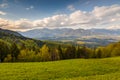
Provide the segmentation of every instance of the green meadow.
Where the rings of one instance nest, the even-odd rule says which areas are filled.
[[[94,59],[75,59],[65,60],[49,62],[33,62],[15,63],[0,63],[0,80],[120,80],[120,57],[114,57],[112,58]]]

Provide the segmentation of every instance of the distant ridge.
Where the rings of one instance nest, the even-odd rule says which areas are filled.
[[[86,36],[102,36],[100,35],[105,36],[114,36],[118,35],[116,36],[120,35],[120,29],[112,29],[114,30],[110,29],[74,29],[68,28],[56,29],[52,29],[44,28],[42,29],[35,29],[24,32],[18,32],[21,34],[27,37],[39,39],[46,38],[54,38],[58,37],[56,38],[67,37],[80,38]]]

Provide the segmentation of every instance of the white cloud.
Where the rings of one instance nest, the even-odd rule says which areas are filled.
[[[69,20],[67,15],[63,14],[64,15],[56,15],[51,17],[45,18],[41,20],[36,20],[34,21],[34,25],[38,27],[60,27],[64,26],[69,25]]]
[[[0,27],[3,28],[8,29],[12,29],[16,28],[15,23],[12,21],[0,18]]]
[[[113,16],[115,16],[113,15],[117,13],[115,12],[120,13],[120,5],[113,5],[111,6],[95,7],[95,9],[94,7],[93,13],[96,15],[94,16],[101,17]]]
[[[8,20],[0,18],[0,28],[8,29],[15,30],[24,30],[33,28],[33,26],[32,22],[26,19],[22,19],[15,21]]]
[[[27,19],[19,19],[21,20],[15,21],[15,26],[17,26],[17,29],[26,29],[33,28],[33,26],[32,22]]]
[[[6,13],[2,11],[0,11],[0,15],[6,15]]]
[[[80,11],[82,10],[75,11],[68,15],[66,14],[54,15],[50,17],[45,18],[32,21],[25,19],[21,19],[16,21],[12,21],[3,19],[0,19],[0,27],[5,28],[19,30],[32,29],[34,28],[47,27],[51,28],[56,27],[68,27],[77,26],[84,28],[88,28],[99,27],[99,28],[103,26],[106,28],[108,27],[106,26],[112,25],[116,25],[120,23],[120,5],[114,5],[110,6],[104,6],[100,7],[96,6],[93,10],[89,12],[85,11]],[[119,27],[118,25],[117,29]]]
[[[115,25],[109,26],[108,27],[107,29],[120,29],[120,24]]]
[[[75,11],[75,9],[74,5],[69,5],[68,4],[67,9],[71,11]]]
[[[1,5],[0,3],[0,8],[7,8],[8,6],[8,4],[6,3],[2,3]]]
[[[27,8],[25,9],[28,10],[34,9],[34,6],[31,6]]]
[[[79,24],[82,26],[82,25],[85,26],[93,26],[91,25],[95,26],[100,25],[109,24],[113,23],[117,21],[118,22],[120,22],[120,5],[113,5],[111,6],[107,6],[99,7],[95,7],[91,12],[79,11],[81,10],[77,11],[73,12],[75,13],[70,14],[70,17],[72,21],[72,24],[76,24],[74,23]]]

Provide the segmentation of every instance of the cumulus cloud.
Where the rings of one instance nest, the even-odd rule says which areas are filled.
[[[11,29],[13,29],[17,27],[15,26],[13,21],[8,20],[0,18],[0,28]]]
[[[68,4],[67,9],[71,11],[75,11],[75,9],[74,5],[69,5]]]
[[[21,19],[16,21],[12,21],[3,19],[0,19],[0,27],[11,29],[17,29],[15,30],[20,29],[18,30],[23,29],[30,29],[43,27],[47,27],[51,28],[56,27],[64,27],[75,26],[79,26],[83,28],[83,27],[86,28],[91,28],[96,27],[100,26],[99,27],[107,24],[107,25],[111,24],[109,25],[115,25],[119,23],[120,23],[120,5],[113,5],[111,6],[104,6],[100,7],[96,6],[92,11],[86,12],[88,11],[83,11],[79,10],[75,11],[68,15],[69,14],[64,14],[56,15],[49,17],[45,18],[32,21],[25,19]]]
[[[35,20],[34,23],[35,26],[48,27],[59,27],[69,25],[69,18],[68,20],[69,17],[67,15],[63,14],[61,15],[56,15],[51,17],[45,18],[41,20]]]
[[[108,6],[98,7],[96,6],[91,12],[81,11],[80,10],[76,11],[71,14],[70,15],[71,21],[72,19],[72,24],[79,24],[85,26],[94,26],[108,24],[113,23],[117,21],[118,22],[120,22],[120,5],[111,5],[113,6]]]
[[[6,13],[2,11],[0,11],[0,15],[6,15]]]
[[[33,28],[33,23],[27,19],[21,19],[17,21],[15,21],[15,26],[18,26],[15,28],[20,29],[26,29]]]
[[[0,28],[8,29],[15,30],[22,30],[29,29],[33,28],[33,23],[30,21],[26,19],[22,19],[15,21],[8,20],[0,18]]]

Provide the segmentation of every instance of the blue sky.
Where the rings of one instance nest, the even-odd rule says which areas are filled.
[[[109,18],[114,21],[116,19],[113,19],[113,17],[117,17],[119,16],[119,9],[118,9],[120,6],[120,0],[0,0],[0,13],[1,25],[3,28],[3,21],[7,20],[10,22],[6,24],[10,24],[14,23],[16,26],[16,22],[17,24],[17,26],[14,28],[17,29],[26,29],[26,28],[30,29],[34,27],[34,28],[43,27],[49,27],[49,26],[50,25],[50,27],[66,27],[71,26],[75,28],[77,28],[73,26],[76,26],[80,28],[84,28],[84,26],[92,26],[97,27],[102,26],[102,28],[105,28],[105,26],[112,25],[110,26],[116,25],[117,27],[119,21],[117,21],[112,24],[107,22],[109,20],[104,21],[104,22],[100,22],[101,20],[100,21],[101,17],[103,19],[103,14],[99,14],[95,12],[95,9],[101,10],[102,11],[102,9],[107,10],[107,9],[111,9],[113,10],[109,10],[111,14],[104,12],[106,16],[105,15],[106,19],[110,19]],[[81,20],[75,18],[76,24],[75,22],[71,22],[70,24],[71,18],[71,14],[72,16],[72,21],[75,15],[78,15],[77,17],[81,18],[81,16],[80,15],[85,16],[84,18],[80,19]],[[82,25],[85,24],[91,23],[89,22],[94,23],[92,22],[96,22],[99,24],[87,25]],[[85,18],[89,15],[91,16],[90,19],[92,21],[87,21],[87,18]],[[114,12],[113,8],[117,8],[116,12]],[[67,18],[65,19],[66,20],[59,19],[63,17]],[[59,22],[53,23],[52,22],[56,21],[60,21],[60,25]],[[30,23],[32,23],[33,26],[30,26],[29,28],[28,24],[31,25]],[[114,16],[112,15],[113,11],[115,15],[117,15],[118,16]],[[113,16],[112,18],[111,18],[106,15]],[[56,19],[53,19],[55,15],[56,16],[58,16],[54,18]],[[92,17],[93,16],[96,18],[92,19]],[[68,19],[70,18],[69,23],[67,19]],[[102,23],[106,24],[105,25],[104,27],[103,24]],[[45,24],[40,24],[43,22]],[[78,22],[78,20],[80,21],[82,22]],[[49,24],[50,22],[53,24]],[[20,26],[21,24],[22,26],[21,28]],[[11,27],[9,28],[13,28],[15,27]],[[86,22],[83,21],[86,20]],[[103,7],[104,7],[106,8],[102,8]],[[5,23],[4,26],[5,28]],[[74,15],[72,15],[73,13]],[[99,21],[98,19],[99,17]],[[26,25],[27,23],[27,27]],[[111,7],[112,6],[114,7]],[[101,16],[98,16],[99,15]],[[19,26],[18,25],[19,23]],[[58,23],[58,26],[57,25]]]
[[[51,16],[55,14],[59,14],[61,13],[68,14],[72,12],[68,9],[67,10],[67,6],[71,5],[75,5],[74,6],[76,10],[89,11],[93,9],[95,5],[96,6],[106,6],[114,4],[120,4],[120,0],[0,0],[1,5],[3,3],[9,4],[8,5],[8,7],[6,8],[1,8],[2,11],[9,13],[7,16],[2,16],[6,18],[15,20],[21,18],[25,18],[33,20],[36,19],[47,17]],[[30,8],[30,9],[29,10],[26,8]],[[33,7],[31,8],[29,7]]]

